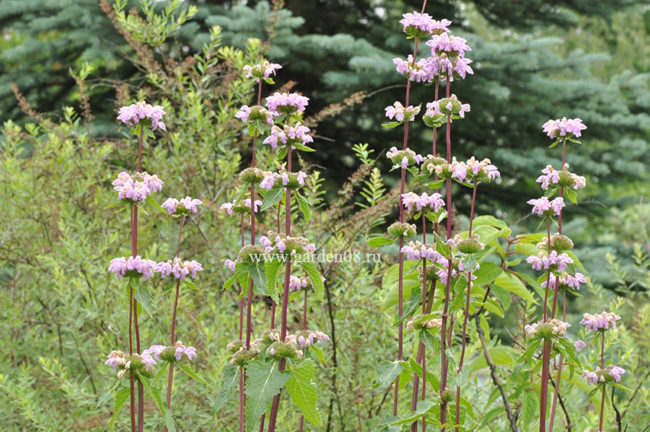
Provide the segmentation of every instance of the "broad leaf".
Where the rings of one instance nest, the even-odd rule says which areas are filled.
[[[308,261],[300,261],[299,265],[308,275],[311,281],[314,288],[315,293],[318,299],[323,299],[324,288],[323,281],[319,272],[314,262]]]
[[[402,362],[398,361],[394,361],[381,364],[378,368],[379,375],[377,381],[373,386],[373,387],[378,389],[379,391],[383,391],[389,387],[401,373],[403,368]]]
[[[112,416],[110,420],[108,425],[112,431],[114,428],[114,423],[117,418],[120,411],[130,397],[130,387],[122,387],[115,393],[115,403]]]
[[[268,191],[264,197],[262,205],[260,209],[260,212],[265,210],[273,206],[279,202],[282,198],[284,194],[284,188],[278,188],[276,189],[272,189]]]
[[[318,393],[312,381],[313,376],[315,375],[316,369],[314,362],[310,359],[306,359],[298,364],[290,367],[291,377],[286,384],[286,388],[291,398],[292,403],[298,407],[307,421],[316,426],[322,426],[322,420],[317,405]]]
[[[262,362],[256,361],[248,364],[246,368],[247,376],[245,390],[247,398],[245,410],[246,414],[246,430],[253,431],[259,430],[261,416],[265,413],[268,406],[274,397],[279,393],[286,383],[290,376],[288,372],[282,372],[278,370],[279,362]]]
[[[213,409],[216,412],[225,406],[233,389],[238,381],[239,375],[239,368],[228,363],[223,368],[220,386],[218,391]]]

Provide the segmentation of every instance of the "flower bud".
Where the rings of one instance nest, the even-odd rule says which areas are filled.
[[[565,235],[557,233],[551,237],[551,248],[556,251],[561,252],[566,251],[572,249],[574,245],[571,239]]]
[[[257,358],[260,352],[254,349],[247,350],[242,347],[239,351],[234,354],[230,361],[230,365],[236,366],[243,367],[251,361]]]
[[[260,257],[265,254],[265,247],[258,245],[245,245],[240,251],[238,256],[238,260],[245,263],[252,264],[258,262],[251,257],[255,256],[259,256]]]
[[[276,359],[293,358],[297,356],[296,348],[293,344],[276,341],[271,344],[267,350],[267,354]]]
[[[473,254],[483,250],[484,246],[480,241],[478,234],[474,234],[471,238],[463,239],[457,242],[457,249],[461,252],[467,254]]]
[[[416,233],[416,226],[412,224],[404,223],[400,222],[396,222],[388,227],[387,232],[389,235],[391,237],[398,240],[404,238],[404,239],[413,237]]]
[[[451,389],[447,388],[442,392],[440,396],[442,400],[446,403],[450,403],[455,400],[455,391]]]
[[[244,341],[242,340],[235,340],[230,343],[227,346],[228,351],[234,354],[235,353],[241,349],[244,345]]]
[[[575,176],[566,170],[562,170],[560,171],[559,172],[559,177],[558,186],[562,188],[566,188],[573,187],[576,181],[575,181]]]
[[[239,178],[243,183],[250,184],[259,184],[263,180],[265,176],[263,171],[257,168],[249,168],[251,167],[245,169],[240,173]]]

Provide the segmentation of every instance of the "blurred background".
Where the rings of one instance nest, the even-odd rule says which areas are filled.
[[[407,57],[413,42],[405,40],[398,22],[404,12],[421,9],[421,1],[389,0],[182,1],[0,0],[0,120],[5,124],[0,144],[3,155],[0,177],[0,281],[3,285],[0,399],[3,430],[102,430],[111,413],[110,374],[102,365],[105,354],[124,342],[124,313],[118,303],[121,285],[104,270],[111,257],[128,254],[125,216],[106,209],[115,199],[109,183],[116,173],[133,165],[128,132],[114,120],[118,107],[142,98],[166,106],[169,133],[148,145],[144,167],[164,179],[166,193],[204,198],[207,210],[191,224],[184,240],[188,253],[205,264],[202,292],[189,292],[182,302],[187,318],[179,324],[213,359],[202,370],[216,382],[226,358],[223,347],[235,333],[236,293],[222,293],[224,259],[234,256],[238,225],[215,210],[232,195],[232,179],[248,162],[251,144],[231,118],[241,104],[252,102],[253,88],[237,72],[260,55],[282,65],[274,87],[299,91],[310,98],[309,112],[318,152],[306,155],[301,165],[312,170],[310,198],[321,214],[303,229],[334,253],[356,243],[365,248],[364,237],[394,220],[396,174],[389,171],[384,152],[401,141],[400,129],[384,130],[384,107],[404,98],[404,79],[394,71],[393,57]],[[565,229],[588,271],[595,295],[570,308],[574,318],[621,295],[629,311],[648,311],[650,195],[650,73],[650,2],[646,0],[476,0],[472,1],[429,1],[426,11],[437,19],[450,18],[452,32],[468,40],[475,75],[454,83],[451,90],[472,110],[454,129],[454,154],[460,159],[489,157],[502,173],[502,181],[482,188],[477,213],[494,215],[510,223],[515,233],[538,229],[525,201],[541,195],[535,179],[546,164],[561,165],[557,149],[551,150],[540,126],[549,118],[580,117],[588,127],[580,144],[570,144],[568,159],[572,171],[588,178],[578,206],[568,206]],[[373,377],[356,376],[354,382],[336,382],[336,373],[349,377],[356,368],[373,368],[373,353],[392,350],[393,329],[373,317],[383,314],[381,276],[391,256],[381,265],[358,269],[342,264],[327,267],[330,302],[313,307],[314,321],[341,339],[323,379],[329,391],[323,408],[328,430],[372,430],[372,412],[379,410],[387,396],[368,391]],[[184,392],[188,402],[185,430],[210,430],[215,421],[225,430],[234,430],[235,406],[223,416],[209,413],[215,397],[200,397],[191,385]],[[173,252],[174,225],[151,218],[142,227],[143,254],[165,256]],[[430,129],[416,125],[409,146],[423,155],[430,151]],[[411,100],[424,104],[433,100],[433,87],[415,85]],[[165,334],[167,317],[145,323],[152,339]],[[160,311],[169,306],[170,297],[161,282],[155,300]],[[459,214],[468,214],[469,200],[460,190],[455,202]],[[647,361],[647,337],[635,355],[639,371]],[[630,323],[630,336],[644,340],[644,332]],[[268,311],[261,300],[258,322],[265,322]],[[352,150],[356,143],[368,143],[366,155]]]

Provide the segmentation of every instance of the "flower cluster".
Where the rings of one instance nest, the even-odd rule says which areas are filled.
[[[239,119],[245,123],[252,123],[259,122],[266,123],[271,126],[275,125],[274,124],[274,116],[272,112],[261,106],[257,106],[249,107],[247,105],[243,105],[240,109],[234,116]]]
[[[589,385],[590,384],[596,385],[600,383],[613,382],[621,382],[621,376],[625,373],[624,369],[614,365],[609,365],[606,369],[602,369],[598,366],[595,371],[591,372],[592,371],[585,370],[581,377],[586,379]]]
[[[260,240],[260,244],[265,247],[265,253],[275,253],[295,255],[298,254],[313,253],[315,250],[315,245],[309,242],[309,240],[303,237],[293,237],[282,234],[276,234],[271,231],[269,231],[266,236],[261,236]]]
[[[430,64],[430,58],[421,59],[415,62],[413,60],[413,56],[410,54],[406,60],[399,58],[392,58],[396,66],[396,71],[410,80],[417,82],[431,82],[434,78]]]
[[[433,210],[435,213],[445,206],[443,199],[439,193],[434,193],[430,195],[425,192],[420,195],[410,192],[401,195],[403,207],[410,212],[415,208],[418,212],[422,210]]]
[[[112,367],[113,371],[117,371],[118,378],[122,378],[128,371],[143,373],[149,372],[150,370],[156,363],[155,359],[151,355],[146,349],[141,355],[137,354],[129,355],[128,356],[121,351],[112,351],[109,355],[105,363],[107,365]]]
[[[247,65],[244,66],[243,69],[247,74],[246,75],[247,78],[255,78],[258,82],[262,79],[269,79],[271,75],[275,75],[277,70],[281,69],[283,67],[281,65],[268,62],[269,61],[264,61],[263,63],[254,65],[253,66]]]
[[[198,211],[197,206],[202,204],[202,201],[198,199],[193,199],[188,196],[179,200],[175,198],[169,198],[160,206],[165,209],[169,215],[187,215],[191,213],[197,213]]]
[[[455,259],[451,260],[442,256],[437,262],[442,267],[435,272],[442,284],[446,284],[449,273],[449,264],[450,260],[452,264],[451,273],[451,278],[454,279],[461,273],[470,272],[474,272],[480,269],[480,266],[477,262],[474,267],[470,269],[465,267],[465,264],[459,259]],[[453,247],[454,246],[453,239],[451,239],[447,242]],[[477,279],[477,276],[472,273],[471,280]]]
[[[109,268],[109,270],[115,273],[119,277],[140,277],[144,280],[153,275],[153,272],[157,264],[155,261],[141,258],[140,256],[130,256],[128,257],[121,257],[112,259]]]
[[[572,187],[575,191],[585,187],[586,181],[585,177],[572,173],[568,171],[568,164],[565,164],[561,171],[555,170],[551,165],[547,165],[547,167],[542,170],[542,175],[537,178],[536,182],[541,184],[542,189],[547,190],[552,185],[563,188],[566,187]]]
[[[286,187],[290,189],[294,190],[301,186],[304,186],[307,175],[304,171],[292,172],[283,171],[281,172],[264,172],[264,177],[260,183],[260,188],[267,190],[267,191],[276,188]]]
[[[132,176],[126,172],[121,172],[116,179],[112,183],[114,190],[118,192],[118,200],[129,200],[133,202],[145,202],[148,195],[161,190],[163,182],[155,175],[151,175],[145,172],[138,172]]]
[[[426,36],[449,32],[448,27],[452,22],[446,19],[438,21],[433,19],[430,15],[425,13],[414,12],[412,13],[405,13],[399,23],[403,25],[403,30],[409,37],[424,37]]]
[[[471,108],[469,104],[462,104],[454,93],[448,98],[443,98],[433,102],[427,103],[426,107],[426,111],[423,117],[423,120],[426,125],[430,127],[441,127],[448,119],[455,119],[464,118],[466,112],[469,112]]]
[[[543,281],[540,285],[545,288],[548,286],[549,288],[554,290],[556,286],[561,289],[564,288],[568,289],[571,288],[578,290],[580,289],[580,283],[586,283],[586,280],[583,274],[576,272],[574,276],[568,273],[564,273],[558,276],[554,275],[553,273],[549,274],[548,280]]]
[[[236,201],[225,203],[220,206],[220,210],[224,210],[228,215],[239,214],[241,215],[246,214],[250,214],[251,210],[251,200],[252,199],[248,198],[244,200]],[[259,208],[262,204],[262,200],[255,200],[255,205],[254,210],[256,214]]]
[[[541,198],[528,200],[527,203],[533,206],[531,213],[546,217],[560,216],[561,212],[565,205],[564,201],[562,197],[558,197],[550,201],[547,196],[542,196]]]
[[[450,166],[451,177],[460,182],[465,182],[478,183],[485,180],[494,181],[495,179],[500,177],[500,173],[495,165],[491,163],[490,159],[476,160],[473,156],[465,162],[458,162],[455,158]]]
[[[406,325],[407,329],[413,330],[411,329],[427,330],[435,328],[442,328],[442,319],[438,318],[429,318],[429,316],[422,316],[421,314],[417,314],[413,319],[408,321]]]
[[[568,250],[572,249],[574,245],[572,240],[568,237],[558,233],[556,233],[551,236],[551,249],[559,252]],[[544,237],[539,243],[537,243],[536,247],[542,250],[548,250],[548,238]]]
[[[603,331],[609,329],[610,327],[614,329],[616,328],[616,322],[621,319],[621,317],[612,312],[602,312],[602,313],[593,315],[591,314],[585,313],[580,323],[586,325],[586,329],[589,331]]]
[[[393,223],[387,228],[387,232],[390,237],[397,240],[400,239],[406,239],[415,236],[417,230],[415,225],[401,222],[398,221]]]
[[[401,168],[405,169],[411,166],[422,163],[423,159],[421,155],[417,154],[412,150],[407,148],[406,150],[399,150],[393,146],[389,150],[386,154],[387,158],[391,160],[395,166],[401,166]]]
[[[398,122],[414,121],[415,117],[419,114],[420,110],[420,106],[412,106],[404,107],[401,103],[396,101],[393,105],[385,108],[386,115],[389,119],[393,119]]]
[[[573,259],[568,254],[564,253],[558,254],[557,251],[552,251],[549,255],[542,251],[536,255],[532,255],[527,258],[527,263],[531,265],[534,270],[539,271],[543,269],[546,270],[563,272],[566,271],[567,265],[573,263]]]
[[[471,51],[471,49],[467,43],[466,39],[443,32],[443,33],[437,35],[433,35],[431,39],[425,44],[431,47],[432,56],[438,57],[444,54],[451,58],[459,57],[464,58],[466,51]]]
[[[140,123],[141,120],[145,119],[151,122],[152,130],[161,129],[166,130],[165,124],[161,121],[164,114],[166,114],[162,106],[157,105],[153,106],[143,101],[140,101],[134,104],[127,106],[121,107],[117,119],[123,123],[130,126]]]
[[[540,336],[544,338],[549,338],[558,336],[562,336],[566,335],[567,328],[571,326],[570,324],[557,319],[553,319],[547,322],[540,322],[525,326],[525,331],[528,337],[531,337],[536,335]]]
[[[303,112],[308,104],[309,98],[296,93],[281,93],[277,92],[266,98],[266,103],[267,107],[274,115],[287,114],[291,114],[295,112]]]
[[[174,361],[172,360],[180,361],[183,355],[185,355],[189,361],[197,356],[195,347],[183,345],[181,341],[177,341],[173,347],[168,347],[164,345],[152,345],[150,348],[143,351],[143,356],[146,355],[150,356],[157,360],[161,359],[165,361]]]
[[[279,146],[284,146],[291,145],[294,150],[296,145],[300,145],[305,146],[309,143],[313,143],[313,137],[309,133],[310,129],[299,122],[292,126],[285,124],[283,128],[277,126],[273,126],[271,133],[263,142],[265,144],[270,144],[273,149],[277,148]]]
[[[587,128],[579,118],[571,119],[564,117],[561,119],[549,120],[542,126],[543,130],[549,138],[555,139],[565,137],[581,137],[581,131]]]
[[[197,272],[203,270],[201,264],[194,260],[188,261],[182,261],[177,257],[172,260],[161,262],[157,264],[154,270],[159,273],[163,279],[172,274],[177,279],[183,281],[189,274],[194,279],[197,277]]]
[[[434,249],[430,246],[425,245],[418,241],[414,242],[412,241],[407,245],[403,246],[400,252],[405,253],[408,260],[419,261],[425,259],[436,262],[443,257]]]

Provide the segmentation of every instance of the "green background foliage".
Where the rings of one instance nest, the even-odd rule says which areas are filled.
[[[354,249],[374,254],[364,239],[395,218],[397,177],[389,172],[383,153],[399,141],[399,131],[379,128],[385,106],[403,97],[403,80],[394,71],[391,59],[410,51],[396,23],[402,13],[420,7],[418,1],[287,1],[282,9],[279,2],[182,2],[180,10],[197,7],[189,21],[175,13],[157,22],[129,15],[107,15],[96,1],[1,0],[2,38],[0,42],[0,119],[5,123],[0,144],[0,211],[3,217],[0,245],[1,307],[0,420],[3,430],[104,430],[113,412],[115,375],[102,363],[110,350],[126,345],[125,284],[106,271],[110,258],[128,254],[126,213],[107,208],[115,199],[110,183],[119,171],[133,168],[133,139],[114,120],[117,107],[142,98],[164,105],[169,133],[146,144],[143,168],[165,180],[164,195],[200,197],[206,206],[186,227],[183,255],[200,261],[206,269],[194,290],[182,287],[178,335],[200,351],[194,369],[205,383],[177,374],[174,413],[179,430],[237,430],[237,396],[218,393],[228,358],[224,346],[236,336],[237,292],[220,289],[230,274],[221,263],[234,255],[238,241],[238,223],[215,210],[232,195],[233,180],[250,155],[250,141],[233,115],[240,105],[252,102],[253,88],[238,70],[263,54],[283,66],[277,88],[295,80],[296,88],[311,98],[309,110],[319,152],[307,155],[300,165],[310,172],[308,199],[317,208],[308,224],[297,215],[297,229],[329,254]],[[593,284],[570,303],[568,321],[577,324],[583,311],[599,312],[614,307],[624,319],[611,344],[611,353],[628,371],[623,384],[631,391],[616,390],[617,403],[632,432],[648,424],[649,272],[648,135],[650,131],[647,43],[650,15],[645,1],[512,2],[511,1],[429,2],[428,13],[454,20],[454,30],[469,40],[476,75],[451,87],[473,109],[453,133],[458,156],[489,157],[502,170],[503,182],[483,188],[477,212],[506,220],[516,233],[536,230],[524,201],[539,194],[534,181],[544,163],[560,164],[540,130],[543,120],[565,115],[582,117],[588,127],[583,144],[570,149],[571,170],[588,176],[588,187],[568,216],[567,234],[573,238]],[[374,386],[380,362],[394,359],[397,330],[384,304],[391,287],[382,276],[396,258],[396,248],[385,247],[379,263],[330,262],[318,264],[327,279],[324,302],[310,301],[310,321],[333,338],[315,378],[323,427],[309,430],[377,430],[390,405],[389,388]],[[492,334],[486,333],[487,345],[521,421],[521,430],[535,430],[537,401],[518,367],[520,318],[532,308],[525,300],[534,290],[498,292],[495,302],[506,314],[488,313]],[[487,386],[489,375],[479,342],[472,338],[467,355],[474,385],[466,396],[484,422],[476,430],[507,430],[498,394]],[[154,211],[143,217],[140,238],[142,255],[162,261],[175,253],[176,226]],[[150,343],[163,343],[169,326],[172,291],[166,282],[151,282],[154,316],[143,315],[143,332]],[[576,430],[585,430],[598,419],[584,382],[576,375],[565,398]],[[254,305],[256,328],[268,326],[270,308],[261,296]],[[414,126],[413,149],[425,153],[431,144],[425,128]],[[280,409],[279,425],[293,431],[299,419],[298,409]],[[432,100],[433,88],[418,86],[412,98],[420,104]],[[147,429],[164,424],[153,403],[148,407]],[[458,214],[467,214],[469,197],[457,193]],[[14,83],[25,98],[19,105],[9,84]],[[117,420],[118,430],[128,422],[125,409]],[[274,229],[272,217],[261,221],[263,229]],[[292,326],[299,322],[300,310],[292,310]],[[291,396],[283,394],[283,406],[288,408]],[[141,4],[122,2],[127,10]],[[467,226],[461,215],[457,229]],[[269,159],[263,149],[258,160]]]

